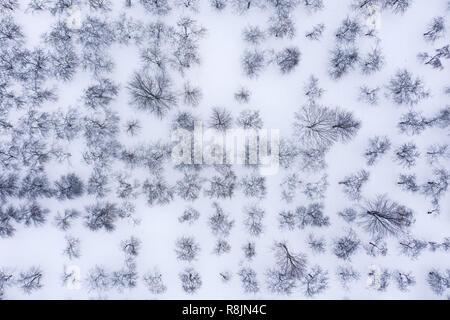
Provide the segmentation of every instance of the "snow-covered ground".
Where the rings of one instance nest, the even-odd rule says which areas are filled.
[[[0,288],[4,299],[258,299],[444,299],[450,293],[450,250],[450,209],[450,194],[447,189],[450,178],[450,146],[440,161],[430,164],[427,155],[430,145],[449,145],[449,93],[444,91],[450,86],[448,58],[442,57],[442,70],[425,64],[416,57],[421,52],[432,53],[450,43],[449,31],[431,43],[423,37],[435,17],[443,17],[448,31],[450,7],[446,0],[412,1],[404,14],[381,7],[377,1],[375,18],[353,7],[354,1],[323,0],[323,9],[312,12],[306,9],[304,0],[288,10],[295,27],[295,35],[278,38],[268,32],[269,18],[276,13],[275,1],[249,1],[252,5],[248,12],[237,13],[234,4],[248,1],[229,0],[223,11],[213,8],[210,1],[169,0],[171,9],[165,16],[150,12],[137,0],[128,8],[123,1],[113,1],[109,11],[91,9],[88,1],[49,1],[49,7],[58,3],[72,3],[72,9],[53,14],[47,9],[33,11],[27,8],[30,1],[22,0],[14,10],[2,9],[2,17],[11,16],[25,35],[22,43],[2,38],[0,44],[2,53],[1,76],[17,96],[30,89],[30,75],[19,81],[7,68],[2,54],[14,46],[31,50],[41,46],[48,56],[56,50],[42,38],[59,21],[65,23],[75,17],[81,23],[72,28],[74,49],[80,60],[85,49],[79,39],[83,21],[90,15],[110,24],[112,33],[125,32],[113,23],[122,20],[122,13],[145,26],[158,21],[175,28],[180,17],[189,17],[206,30],[197,42],[199,61],[181,72],[168,61],[164,72],[171,81],[177,101],[162,118],[149,111],[140,110],[131,98],[130,85],[134,74],[146,67],[150,75],[160,74],[161,70],[140,58],[140,50],[153,47],[149,29],[144,29],[141,42],[124,44],[115,39],[105,46],[98,44],[98,51],[102,57],[108,54],[114,64],[112,70],[96,74],[80,66],[67,82],[54,76],[51,58],[46,63],[49,70],[42,83],[44,88],[52,88],[57,99],[34,103],[24,94],[25,105],[20,108],[13,106],[1,117],[13,125],[1,131],[1,153],[10,141],[24,152],[23,143],[32,135],[49,146],[59,146],[70,155],[59,162],[53,155],[38,170],[20,162],[17,168],[1,166],[1,176],[16,173],[17,192],[0,200],[2,211],[0,224],[8,219],[7,206],[18,207],[34,201],[49,210],[42,224],[26,226],[24,219],[9,217],[10,223],[16,230],[13,235],[0,237],[0,271],[14,276]],[[201,166],[199,174],[204,180],[198,199],[185,201],[176,192],[168,203],[149,205],[142,184],[160,174],[171,189],[183,176],[183,171],[173,166],[170,155],[162,163],[162,170],[157,174],[139,163],[134,167],[126,166],[119,152],[160,142],[170,144],[172,124],[179,111],[187,111],[207,125],[214,107],[224,108],[232,114],[234,127],[241,111],[247,109],[258,110],[265,129],[279,129],[281,139],[290,139],[298,149],[309,150],[309,146],[294,127],[296,112],[310,103],[303,90],[312,75],[318,79],[318,85],[325,90],[315,105],[349,111],[360,126],[347,141],[336,141],[325,152],[326,167],[310,171],[301,169],[302,155],[295,157],[291,165],[265,177],[266,194],[262,198],[245,196],[242,177],[258,171],[246,166],[234,165],[230,168],[237,177],[232,197],[218,198],[204,194],[216,172],[211,166]],[[88,192],[89,180],[96,164],[86,162],[83,155],[93,144],[85,137],[86,117],[107,112],[117,113],[117,132],[99,141],[99,146],[111,140],[121,143],[117,156],[111,156],[101,170],[108,179],[105,195]],[[412,210],[411,226],[401,225],[393,234],[384,236],[388,252],[384,255],[370,256],[366,249],[376,236],[365,229],[362,222],[368,210],[366,204],[384,193],[389,200]],[[380,48],[384,61],[379,70],[369,75],[361,73],[359,62],[338,80],[330,76],[330,57],[338,42],[336,32],[346,17],[358,21],[360,28],[355,40],[338,44],[343,48],[357,47],[361,61],[375,48]],[[53,128],[45,136],[30,129],[33,125],[19,120],[30,108],[54,117],[57,109],[66,112],[71,106],[80,113],[80,133],[72,140],[58,139]],[[47,175],[51,189],[63,174],[76,173],[84,184],[82,196],[61,200],[55,196],[19,196],[23,178],[31,171],[36,175]],[[277,269],[275,243],[285,243],[290,252],[306,256],[306,268],[301,276],[292,279],[290,294],[278,292],[269,286],[268,269]],[[125,202],[135,207],[131,217],[117,218],[114,230],[90,230],[86,224],[87,207],[98,202],[116,203],[121,209]],[[388,93],[389,81],[403,68],[422,81],[428,95],[415,104],[396,104]],[[280,213],[314,203],[323,203],[323,215],[329,218],[328,225],[280,228]],[[84,102],[84,89],[107,77],[119,87],[106,107],[89,108]],[[398,122],[410,109],[419,112],[430,122],[420,134],[410,135],[400,132]],[[214,201],[235,221],[228,235],[216,236],[210,228],[210,218],[215,212]],[[339,181],[363,169],[370,175],[356,200],[349,198]],[[246,50],[264,52],[265,65],[257,77],[250,77],[244,73],[242,58]],[[364,154],[374,136],[387,136],[392,146],[372,165],[368,165]],[[289,73],[282,73],[273,56],[288,46],[300,50],[300,60]],[[264,210],[261,235],[251,235],[247,227],[245,207],[255,205]],[[177,241],[184,236],[193,238],[200,248],[192,262],[176,258]],[[397,148],[408,142],[414,143],[420,153],[415,164],[408,168],[396,161]],[[357,249],[345,260],[336,255],[336,241],[351,231],[358,240]],[[137,181],[136,195],[124,199],[117,197],[117,173],[127,174],[130,181]],[[201,285],[192,294],[183,290],[180,274],[190,267],[200,275]],[[440,181],[441,194],[434,205],[422,190],[433,180],[436,169],[447,174]],[[55,225],[55,217],[67,209],[77,209],[80,215],[65,232]],[[183,101],[183,88],[186,81],[201,89],[202,95],[198,106],[190,106]],[[25,293],[23,274],[37,266],[42,273],[40,287]],[[254,25],[265,31],[265,39],[259,44],[250,44],[243,39],[243,29]],[[153,270],[160,272],[165,289],[160,293],[150,291],[143,276]],[[360,87],[365,85],[372,88],[380,87],[378,104],[371,105],[359,99]],[[295,173],[300,181],[290,202],[282,198],[283,181]],[[123,269],[131,270],[135,265],[135,282],[122,287],[114,282],[114,272]],[[97,265],[105,269],[107,285],[96,289],[90,286],[88,278]],[[422,240],[425,247],[413,258],[401,252],[402,244],[408,239]],[[398,184],[400,174],[415,174],[418,188],[415,192],[403,191]],[[121,248],[121,242],[132,236],[140,240],[138,256],[129,257]],[[337,275],[338,267],[351,267],[359,276],[345,288]],[[67,235],[79,239],[80,256],[70,259],[65,253]],[[171,30],[157,46],[170,57],[181,38],[169,43],[175,31]],[[327,180],[322,198],[317,189],[309,199],[303,192],[309,183],[323,178]],[[194,207],[201,215],[191,224],[178,222],[186,207]],[[416,280],[407,290],[400,290],[397,281],[399,273],[408,274]],[[326,26],[319,40],[310,40],[304,35],[320,22]],[[442,274],[440,296],[430,286],[430,271]],[[325,241],[324,252],[314,251],[308,244],[310,234]],[[354,222],[346,222],[337,212],[351,207],[358,213]],[[219,238],[226,240],[232,249],[218,256],[213,252]],[[235,94],[243,86],[251,92],[248,103],[237,102]],[[141,129],[132,136],[126,130],[127,121],[138,118]],[[249,241],[255,243],[256,255],[251,259],[246,258],[242,249]],[[63,282],[64,270],[75,270],[75,283]],[[319,282],[310,281],[315,264],[323,270]],[[254,270],[251,283],[243,281],[242,270]],[[388,270],[389,278],[380,286],[383,270]],[[182,6],[198,2],[198,11]],[[372,35],[368,35],[371,21],[377,22]],[[308,285],[321,287],[308,295]],[[446,109],[447,114],[436,120],[439,112]],[[232,277],[226,281],[222,277],[227,273]],[[439,212],[426,213],[439,207]],[[434,251],[432,241],[439,245]],[[3,91],[0,99],[6,101]]]

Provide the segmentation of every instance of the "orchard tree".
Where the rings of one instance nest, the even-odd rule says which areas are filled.
[[[419,239],[413,238],[412,236],[408,235],[399,241],[399,243],[400,253],[411,258],[412,259],[417,259],[420,254],[421,254],[423,250],[427,248],[428,244],[426,241]]]
[[[364,57],[362,58],[360,62],[361,72],[366,75],[369,75],[374,73],[378,71],[383,67],[385,63],[385,59],[381,51],[381,49],[377,48],[375,48]]]
[[[328,272],[320,267],[319,265],[315,265],[309,270],[301,280],[302,285],[305,296],[312,297],[325,291],[328,287]]]
[[[243,56],[242,59],[242,64],[244,71],[247,76],[251,78],[257,78],[265,66],[265,60],[264,53],[255,49],[252,51],[245,51]]]
[[[142,186],[143,193],[145,194],[147,199],[147,203],[151,206],[155,204],[161,205],[165,205],[169,203],[173,200],[174,196],[174,187],[169,185],[166,181],[162,176],[157,176],[145,180]]]
[[[230,232],[234,225],[235,221],[229,217],[229,215],[225,213],[221,206],[215,202],[213,203],[214,213],[208,218],[208,225],[210,226],[211,230],[214,235],[223,236],[228,236]]]
[[[84,191],[84,185],[81,179],[74,173],[70,173],[65,175],[61,176],[61,178],[55,182],[56,195],[58,199],[62,200],[67,199],[72,199],[77,198],[83,195]]]
[[[197,292],[200,288],[202,286],[202,282],[200,274],[194,269],[190,267],[186,268],[184,271],[179,274],[179,279],[180,277],[182,287],[185,292],[189,294],[193,294]]]
[[[357,200],[357,201],[361,199],[361,190],[364,184],[366,184],[369,178],[369,173],[365,170],[360,170],[354,174],[346,177],[342,180],[337,183],[342,185],[344,193],[352,200]]]
[[[445,29],[445,22],[444,17],[440,16],[433,18],[432,22],[429,25],[427,31],[423,33],[424,39],[430,42],[433,42],[440,38],[444,35]]]
[[[402,291],[409,291],[411,286],[415,286],[416,282],[414,275],[410,272],[406,272],[398,270],[397,270],[392,273],[397,284],[397,287]]]
[[[264,225],[263,227],[262,221],[266,212],[263,209],[256,205],[251,205],[244,208],[245,217],[244,224],[249,234],[256,237],[260,235],[263,231]]]
[[[259,286],[258,282],[256,278],[257,275],[255,271],[251,268],[243,268],[238,272],[239,278],[240,276],[241,283],[245,293],[257,293],[259,290]]]
[[[371,105],[377,105],[379,100],[379,94],[380,88],[378,87],[373,87],[375,88],[370,87],[363,85],[365,86],[360,87],[359,90],[359,95],[358,100],[362,101]]]
[[[160,73],[152,76],[143,71],[141,72],[136,72],[128,86],[131,97],[131,101],[138,109],[151,112],[160,118],[165,116],[169,110],[171,110],[176,104],[177,99],[171,88],[171,81],[165,73]]]
[[[338,266],[337,271],[336,269],[336,274],[343,288],[347,290],[349,289],[349,283],[358,281],[360,279],[360,275],[358,271],[354,269],[351,265],[347,265],[349,266]]]
[[[391,143],[387,136],[376,136],[370,139],[369,140],[369,145],[364,153],[364,158],[365,156],[367,165],[374,165],[382,155],[383,155],[388,151],[389,151],[391,147]]]
[[[316,41],[321,39],[322,36],[324,31],[325,31],[325,26],[323,23],[319,23],[319,24],[314,25],[311,30],[310,30],[305,33],[305,37],[310,40]]]
[[[261,27],[255,26],[248,26],[242,31],[243,40],[253,45],[258,45],[260,44],[265,40],[266,36],[264,31],[259,28]]]
[[[146,272],[143,277],[144,282],[148,290],[153,294],[162,294],[166,292],[167,291],[167,287],[163,281],[162,276],[162,275],[156,268],[155,270]]]
[[[429,92],[425,87],[423,81],[419,78],[414,79],[412,74],[406,69],[401,69],[391,78],[387,86],[387,92],[388,96],[392,99],[394,103],[399,105],[403,105],[403,104],[412,106],[418,104],[420,101],[429,96]]]
[[[42,282],[43,276],[43,272],[40,267],[32,266],[34,267],[32,267],[26,271],[22,271],[19,275],[17,281],[18,286],[27,294],[31,294],[34,291],[41,289],[43,286]]]
[[[416,165],[416,161],[420,156],[420,152],[417,150],[417,146],[413,143],[411,142],[400,145],[394,152],[395,154],[395,160],[404,167],[406,168],[410,168]]]
[[[333,79],[337,80],[339,79],[353,69],[355,65],[359,60],[359,55],[357,49],[353,47],[343,48],[338,46],[333,50],[331,52],[330,65],[329,70],[329,74]]]
[[[80,212],[74,209],[65,209],[63,213],[58,212],[56,216],[55,217],[55,224],[60,230],[65,231],[66,231],[71,228],[73,220],[77,219],[81,215]]]
[[[350,112],[338,109],[332,109],[312,104],[304,106],[295,114],[294,131],[300,143],[305,143],[309,146],[317,148],[327,148],[336,142],[341,141],[345,142],[349,140],[356,134],[360,127],[360,121],[356,120]]]
[[[287,47],[281,51],[276,54],[275,60],[281,72],[285,74],[293,71],[300,61],[301,57],[301,53],[297,47]]]
[[[191,261],[195,260],[200,250],[200,247],[193,237],[180,237],[176,242],[176,247],[175,251],[177,256],[177,259],[184,261],[193,262]]]
[[[154,15],[164,16],[168,14],[171,10],[171,8],[168,0],[139,0],[139,1],[144,8],[151,13],[156,14]]]
[[[66,242],[66,246],[64,249],[63,253],[70,259],[79,258],[80,256],[80,240],[81,239],[70,236],[66,236],[65,238]]]
[[[346,234],[334,240],[333,249],[333,253],[340,259],[349,261],[354,254],[356,253],[360,246],[361,242],[356,233],[350,228]]]
[[[347,17],[343,21],[337,30],[335,34],[335,36],[338,42],[347,43],[353,43],[355,42],[357,37],[361,34],[362,30],[361,24],[358,20]]]
[[[97,202],[96,204],[90,205],[86,207],[86,216],[84,217],[86,226],[92,231],[96,231],[101,229],[105,229],[106,231],[110,232],[114,231],[115,227],[115,223],[120,216],[121,216],[123,212],[115,203],[107,202]]]
[[[189,207],[184,210],[182,215],[178,218],[178,221],[181,223],[187,223],[190,225],[197,221],[200,216],[200,215],[199,211],[191,207]]]

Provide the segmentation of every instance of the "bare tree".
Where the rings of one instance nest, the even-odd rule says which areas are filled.
[[[305,296],[312,297],[325,291],[328,287],[328,272],[322,269],[319,265],[315,265],[309,270],[301,280]]]
[[[228,1],[229,0],[210,0],[210,5],[215,9],[218,11],[221,11],[226,8]]]
[[[5,293],[5,289],[13,285],[14,283],[14,273],[9,270],[5,268],[0,268],[0,300],[3,300]]]
[[[310,105],[303,106],[295,115],[294,129],[299,141],[316,148],[327,148],[339,140],[344,142],[350,140],[356,133],[360,126],[360,122],[354,119],[353,115],[349,112],[338,109],[331,109],[317,105],[309,104]]]
[[[378,104],[380,87],[377,87],[371,88],[367,86],[363,86],[359,88],[359,95],[358,100],[362,101],[371,105],[376,105]]]
[[[261,129],[263,125],[263,122],[260,115],[259,110],[254,110],[246,109],[242,111],[241,112],[236,120],[237,125],[242,128],[245,129]]]
[[[440,38],[444,35],[445,29],[445,22],[444,17],[440,16],[433,18],[433,20],[429,25],[427,31],[423,34],[424,38],[428,41],[433,42]]]
[[[256,50],[250,51],[245,51],[243,56],[242,59],[242,64],[245,74],[251,78],[253,78],[258,77],[265,65],[265,60],[264,53],[255,49]]]
[[[370,52],[363,58],[361,60],[360,64],[362,73],[368,75],[372,74],[380,70],[383,66],[385,62],[385,59],[381,51],[381,49],[377,48],[375,48]]]
[[[267,191],[266,184],[266,178],[263,176],[258,175],[254,173],[253,174],[244,176],[242,179],[241,184],[242,190],[245,196],[250,197],[252,197],[262,199],[266,196]]]
[[[178,221],[181,223],[187,222],[188,224],[192,224],[196,221],[197,221],[200,216],[200,215],[199,211],[191,207],[189,207],[184,210],[182,215],[178,218]]]
[[[417,184],[416,179],[416,175],[414,174],[400,174],[399,179],[398,177],[397,185],[399,185],[401,189],[405,191],[416,192],[419,190],[419,186]]]
[[[346,208],[338,212],[338,215],[344,219],[347,223],[351,223],[351,222],[355,221],[355,220],[357,216],[357,212],[355,209],[351,208]]]
[[[146,195],[147,203],[151,206],[155,204],[161,205],[165,205],[169,203],[173,200],[174,196],[174,190],[173,186],[168,185],[164,178],[160,176],[156,176],[145,180],[142,186],[143,193]]]
[[[438,269],[433,269],[428,273],[427,278],[427,282],[433,292],[438,295],[442,295],[445,291],[446,289],[450,288],[450,270],[446,270],[446,274],[441,273]]]
[[[323,210],[324,207],[322,203],[312,203],[306,207],[304,206],[300,206],[295,209],[296,224],[299,229],[303,229],[306,226],[310,226],[321,227],[330,225],[329,217],[324,215]]]
[[[105,291],[109,289],[111,285],[110,279],[110,275],[107,272],[104,267],[98,265],[94,267],[95,268],[89,270],[86,280],[89,292],[90,291],[99,291],[97,292]]]
[[[234,225],[234,220],[230,219],[229,215],[225,213],[218,203],[214,202],[213,207],[215,212],[209,217],[208,222],[209,225],[213,233],[213,234],[221,236],[228,236],[231,230]]]
[[[82,196],[84,192],[84,185],[80,178],[74,173],[69,173],[69,174],[61,176],[60,180],[55,182],[55,186],[57,198],[61,200],[68,199],[73,199]]]
[[[347,43],[353,43],[355,42],[357,37],[361,34],[362,30],[360,23],[357,19],[352,19],[348,17],[344,19],[342,23],[337,30],[335,34],[336,39],[340,42]]]
[[[207,189],[205,189],[205,193],[208,197],[217,199],[230,198],[233,196],[237,183],[237,177],[235,173],[230,169],[227,168],[219,170],[219,174],[214,176],[208,181],[209,185]]]
[[[26,271],[20,272],[17,281],[18,286],[27,294],[31,294],[34,291],[41,289],[43,286],[42,281],[43,277],[43,273],[40,267],[32,266],[34,267],[32,267]]]
[[[408,208],[388,199],[385,195],[378,195],[375,199],[367,201],[363,206],[359,217],[360,223],[366,231],[379,236],[393,235],[398,237],[408,228],[411,226],[414,221],[413,212]]]
[[[162,274],[157,270],[153,270],[155,271],[150,271],[146,273],[143,277],[144,282],[147,288],[151,293],[156,294],[162,294],[166,292],[167,288],[163,281],[162,276]]]
[[[409,168],[413,167],[416,163],[417,158],[420,156],[420,152],[417,150],[417,146],[413,143],[412,142],[408,142],[399,146],[394,152],[395,152],[395,157],[396,161],[404,167]]]
[[[325,30],[325,26],[323,23],[319,23],[319,24],[314,25],[311,30],[310,30],[305,33],[305,37],[310,40],[314,40],[315,41],[320,40],[321,36],[322,38],[323,33]]]
[[[137,106],[137,108],[153,113],[160,118],[164,117],[170,109],[176,105],[176,97],[172,92],[170,80],[165,73],[160,73],[153,76],[148,75],[145,71],[139,73],[135,73],[128,87],[131,97],[131,102]]]
[[[231,245],[226,240],[222,239],[218,239],[213,249],[213,253],[219,256],[226,253],[230,252],[231,248]]]
[[[276,264],[276,269],[284,275],[289,278],[294,279],[301,279],[305,275],[306,269],[306,258],[304,254],[291,252],[286,243],[282,242],[276,242],[273,249],[275,254]]]
[[[98,80],[98,83],[90,86],[84,91],[84,102],[87,107],[94,109],[107,107],[111,102],[118,94],[119,89],[117,85],[110,80],[105,78],[103,78]]]
[[[184,92],[183,99],[185,104],[188,105],[195,107],[198,106],[202,97],[202,93],[200,88],[198,87],[192,86],[191,82],[186,82],[184,85]]]
[[[115,223],[118,218],[123,214],[122,210],[115,203],[107,202],[98,202],[94,204],[87,206],[86,209],[87,215],[84,217],[86,226],[92,231],[96,231],[102,229],[102,228],[109,232],[113,231],[115,228]]]
[[[347,233],[347,234],[336,239],[335,239],[333,247],[333,253],[339,258],[345,260],[350,260],[352,255],[354,255],[359,248],[361,242],[356,233],[351,229]]]
[[[196,257],[200,251],[200,247],[193,237],[180,237],[176,242],[176,247],[175,251],[178,259],[184,261],[186,261],[190,262],[196,259]]]
[[[361,170],[353,174],[346,177],[342,180],[337,183],[342,185],[344,193],[352,200],[357,200],[357,201],[361,199],[361,190],[364,184],[366,184],[369,178],[369,172],[365,170]]]
[[[202,184],[204,181],[204,179],[200,177],[197,172],[193,172],[185,171],[183,174],[183,178],[177,181],[175,187],[177,195],[181,198],[188,201],[192,201],[197,200],[199,196],[202,188]]]
[[[256,250],[255,243],[253,242],[248,242],[241,248],[243,249],[245,258],[249,259],[247,260],[252,260],[255,255],[256,255]]]
[[[369,256],[375,257],[380,256],[386,256],[388,251],[387,244],[383,239],[384,238],[380,236],[376,236],[376,237],[372,239],[366,244],[364,244],[364,248],[366,252]]]
[[[410,6],[412,2],[412,0],[382,0],[382,4],[383,8],[385,8],[389,9],[395,13],[399,13],[402,14],[407,11],[407,10]]]
[[[64,231],[68,230],[72,225],[72,221],[76,219],[80,216],[80,212],[74,209],[65,209],[63,213],[58,212],[56,216],[55,217],[55,225],[60,229]]]
[[[127,260],[125,266],[118,270],[112,272],[110,280],[110,284],[112,288],[116,288],[120,293],[125,289],[134,289],[137,285],[138,276],[134,260]]]
[[[432,198],[432,203],[438,210],[439,206],[439,202],[440,198],[444,195],[448,188],[449,184],[450,177],[450,173],[448,170],[441,168],[443,169],[435,169],[433,172],[433,178],[428,180],[427,182],[421,185],[421,192],[426,196]]]
[[[434,144],[427,148],[426,156],[427,160],[428,163],[432,165],[440,162],[440,160],[450,159],[450,149],[448,144]]]
[[[220,131],[224,131],[228,129],[232,126],[233,119],[230,110],[229,112],[226,108],[222,108],[216,107],[212,109],[212,113],[209,119],[209,127]]]
[[[297,47],[287,47],[281,51],[276,54],[275,60],[282,73],[288,73],[293,71],[300,61],[301,57],[301,53]]]
[[[445,59],[449,60],[450,58],[450,45],[445,45],[445,46],[435,49],[435,50],[434,54],[429,54],[426,52],[422,52],[417,55],[418,59],[426,65],[428,65],[436,69],[444,70],[444,67],[441,59]]]
[[[396,282],[399,289],[399,290],[404,291],[408,291],[410,287],[415,285],[416,283],[415,277],[412,274],[412,272],[404,272],[402,271],[398,270],[394,272],[393,271],[394,278]]]
[[[264,31],[262,30],[257,26],[249,26],[244,29],[242,33],[244,41],[248,42],[250,44],[254,45],[258,45],[262,43],[265,39],[266,36]]]
[[[303,0],[301,1],[305,9],[310,13],[319,11],[323,9],[324,7],[324,5],[323,0]]]
[[[259,290],[259,286],[258,282],[256,278],[256,272],[251,268],[243,268],[237,273],[240,277],[243,288],[245,293],[257,293]]]
[[[81,239],[70,236],[66,236],[65,238],[66,242],[66,246],[63,252],[69,259],[79,258],[81,254],[80,251],[80,240]]]
[[[244,224],[246,228],[250,235],[255,236],[259,236],[263,231],[263,226],[262,221],[264,217],[265,213],[265,211],[257,205],[251,205],[246,207],[245,206],[244,210],[246,217],[244,221]]]
[[[307,243],[309,247],[314,253],[318,254],[325,253],[326,249],[326,242],[324,237],[316,237],[312,234],[309,234],[308,238],[307,239]]]
[[[168,0],[139,0],[141,4],[145,9],[151,13],[162,16],[166,15],[170,12],[171,8],[169,4]]]
[[[338,46],[331,52],[329,75],[334,79],[339,79],[347,73],[354,68],[355,64],[359,61],[359,55],[357,49],[352,47],[348,48],[342,48]]]
[[[420,101],[429,96],[429,92],[425,88],[422,80],[418,78],[413,79],[413,75],[405,69],[403,69],[398,71],[390,80],[387,86],[388,95],[392,98],[393,102],[399,105],[405,104],[411,106],[419,103]]]
[[[412,135],[416,135],[421,133],[425,129],[433,124],[433,120],[425,118],[420,112],[413,111],[409,111],[402,115],[397,125],[400,130],[400,132]]]
[[[293,38],[296,32],[294,23],[290,13],[284,10],[277,10],[275,14],[272,15],[269,19],[269,31],[268,29],[269,34],[277,38]]]
[[[241,87],[234,95],[234,97],[237,101],[241,103],[245,103],[249,102],[251,93],[250,92],[249,90],[244,87]]]
[[[193,294],[198,290],[199,290],[202,285],[202,282],[200,274],[192,268],[187,268],[182,272],[181,272],[179,276],[180,278],[182,287],[185,292],[189,294]]]
[[[133,258],[138,256],[141,246],[141,240],[133,236],[129,237],[131,238],[126,239],[121,242],[120,246],[122,250],[126,255],[128,257],[129,257]]]
[[[343,288],[347,290],[349,289],[349,283],[353,281],[357,281],[361,278],[359,272],[349,265],[350,266],[338,266],[337,271],[336,269],[336,274]]]
[[[364,154],[364,156],[366,159],[366,163],[369,165],[374,165],[378,159],[390,149],[391,145],[391,143],[387,136],[376,136],[373,138],[369,139],[369,145]]]

